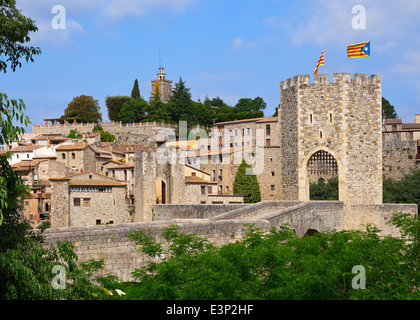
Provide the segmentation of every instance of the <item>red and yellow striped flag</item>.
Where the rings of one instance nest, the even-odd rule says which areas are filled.
[[[320,66],[324,66],[324,51],[323,51],[319,59],[314,71],[314,75],[317,74],[318,70],[319,65]]]
[[[347,46],[347,50],[348,58],[354,58],[369,57],[370,55],[370,41],[366,41],[366,42],[359,43],[352,45]]]

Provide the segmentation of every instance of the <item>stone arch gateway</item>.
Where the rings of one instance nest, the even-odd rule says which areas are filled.
[[[310,83],[310,75],[299,75],[280,82],[280,104],[278,111],[280,125],[282,190],[284,200],[309,201],[308,172],[308,161],[318,151],[320,158],[324,157],[327,162],[333,159],[323,152],[331,154],[336,161],[339,173],[340,199],[344,203],[345,217],[344,228],[349,220],[353,226],[364,223],[362,213],[358,214],[356,210],[352,210],[353,206],[369,206],[382,204],[382,166],[381,103],[382,95],[380,75],[354,74],[353,79],[349,73],[334,73],[332,84],[329,80],[328,74],[317,74],[314,78],[314,83]]]

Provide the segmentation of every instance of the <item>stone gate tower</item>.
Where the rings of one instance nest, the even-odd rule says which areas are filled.
[[[280,87],[281,96],[279,109],[280,135],[282,158],[281,163],[283,198],[289,200],[309,200],[309,182],[322,178],[338,175],[339,181],[339,200],[344,202],[346,212],[343,224],[348,227],[361,224],[356,207],[382,205],[382,146],[381,123],[381,75],[354,74],[352,80],[349,73],[335,73],[330,84],[328,74],[316,74],[314,83],[310,83],[310,75],[299,75],[281,82]]]

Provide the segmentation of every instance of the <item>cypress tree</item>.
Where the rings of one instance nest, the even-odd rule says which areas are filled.
[[[260,187],[257,178],[255,174],[246,174],[252,171],[252,167],[243,160],[237,171],[233,185],[233,192],[238,193],[243,195],[245,203],[255,203],[261,201],[261,196]]]
[[[135,79],[133,87],[131,94],[131,97],[134,99],[140,99],[140,93],[138,81],[139,80]]]

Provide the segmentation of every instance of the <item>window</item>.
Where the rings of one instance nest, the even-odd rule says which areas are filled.
[[[313,118],[312,114],[309,115],[310,122],[312,125],[313,119]]]
[[[29,155],[28,153],[27,156],[28,160],[30,156]]]
[[[96,225],[100,225],[101,223],[101,219],[97,219],[96,221]]]
[[[271,185],[271,191],[274,191],[275,189],[275,185]]]
[[[329,114],[330,122],[332,122],[332,113]]]
[[[266,126],[266,135],[270,135],[271,133],[271,128],[269,124],[267,125]]]
[[[271,140],[270,139],[266,139],[266,146],[270,146],[271,144]]]
[[[271,173],[271,176],[275,176],[275,172],[273,170]]]
[[[72,159],[76,159],[76,154],[74,153],[71,154],[72,158]]]
[[[201,186],[201,195],[205,195],[206,187],[205,186]]]
[[[269,161],[272,162],[273,161],[273,157],[269,157]]]
[[[212,194],[212,186],[208,186],[208,194]]]
[[[62,155],[62,159],[66,159],[66,157],[65,153],[62,153],[61,157]]]
[[[73,205],[76,206],[80,206],[80,198],[74,198],[73,201]]]
[[[85,207],[89,207],[90,205],[90,200],[92,199],[88,198],[84,198],[83,201],[83,206]]]
[[[193,172],[192,171],[191,176],[195,177],[196,176],[196,172]]]
[[[16,158],[19,159],[19,154],[16,154]]]

